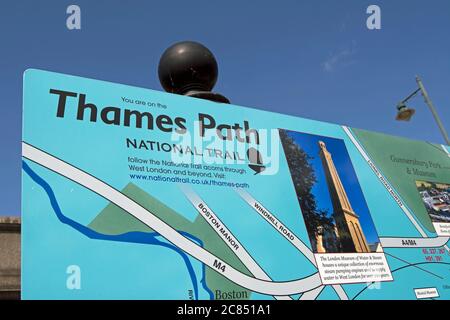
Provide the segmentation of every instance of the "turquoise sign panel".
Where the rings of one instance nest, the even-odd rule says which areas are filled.
[[[448,243],[450,235],[450,159],[448,146],[410,140],[332,124],[129,86],[39,70],[27,70],[24,76],[22,170],[22,299],[184,299],[189,300],[266,299],[289,300],[338,299],[450,299],[450,257]]]

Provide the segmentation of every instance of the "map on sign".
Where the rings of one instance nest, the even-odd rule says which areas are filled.
[[[22,188],[22,295],[24,299],[188,299],[192,300],[261,299],[297,300],[332,299],[450,299],[450,155],[448,146],[417,141],[326,123],[123,85],[37,70],[27,70],[24,77]]]

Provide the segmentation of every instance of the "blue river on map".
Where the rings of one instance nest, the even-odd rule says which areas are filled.
[[[54,192],[49,184],[36,173],[31,168],[26,162],[22,161],[23,169],[30,177],[35,182],[43,188],[49,199],[52,207],[57,217],[61,223],[68,225],[91,239],[144,244],[155,245],[165,247],[173,250],[181,256],[185,263],[191,279],[196,300],[198,300],[198,290],[197,277],[193,267],[186,253],[185,253],[177,247],[171,244],[163,242],[156,238],[160,236],[160,234],[156,232],[131,232],[115,235],[102,234],[79,223],[69,218],[62,213]],[[200,282],[205,291],[208,292],[210,299],[214,300],[214,295],[210,288],[206,285],[205,268],[206,270],[205,264],[202,264],[202,278]],[[196,242],[203,247],[203,242],[195,236],[183,231],[177,231],[182,235]]]

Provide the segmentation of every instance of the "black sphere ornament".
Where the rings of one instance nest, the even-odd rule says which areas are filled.
[[[228,99],[220,94],[211,92],[215,85],[218,77],[218,66],[215,58],[211,51],[200,43],[189,41],[183,41],[175,44],[165,50],[160,59],[158,73],[161,84],[165,91],[173,93],[225,103],[229,103]]]

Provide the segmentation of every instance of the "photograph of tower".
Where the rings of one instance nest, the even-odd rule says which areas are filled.
[[[339,240],[344,252],[370,252],[367,242],[359,221],[359,217],[353,210],[347,195],[333,161],[331,153],[327,150],[326,145],[323,141],[319,141],[320,151],[320,157],[322,161],[327,183],[333,206],[333,215]]]
[[[358,180],[343,140],[285,130],[280,130],[280,136],[289,169],[314,253],[366,253],[382,251],[377,233]]]

